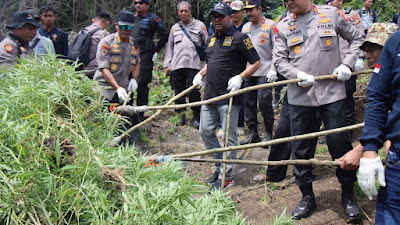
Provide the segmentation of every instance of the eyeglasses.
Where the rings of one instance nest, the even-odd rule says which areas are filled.
[[[145,3],[143,2],[136,2],[133,4],[138,5],[136,4],[142,5]]]
[[[125,25],[118,25],[121,30],[125,30],[125,29],[129,31],[131,31],[133,28],[133,26]]]
[[[218,19],[220,20],[224,19],[226,15],[220,14],[213,14],[212,17],[212,19],[215,19],[213,20]]]

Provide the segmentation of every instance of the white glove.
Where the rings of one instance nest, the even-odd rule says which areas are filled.
[[[364,62],[362,58],[358,58],[355,65],[355,71],[360,71],[364,69]]]
[[[378,180],[381,186],[386,186],[384,170],[380,157],[375,158],[361,158],[360,161],[358,183],[361,189],[367,196],[371,201],[373,197],[377,195],[377,190],[375,184],[375,178],[376,174],[378,176]]]
[[[136,88],[137,90],[138,85],[136,79],[131,79],[129,82],[128,88],[128,92],[130,90],[132,90],[132,92],[135,92]]]
[[[270,83],[274,82],[278,79],[277,72],[275,70],[271,69],[270,69],[266,77],[267,78],[267,82]]]
[[[351,75],[351,71],[349,67],[343,64],[341,64],[336,68],[334,69],[333,74],[333,75],[338,74],[337,80],[340,81],[346,81],[350,79]]]
[[[152,57],[152,61],[155,62],[157,58],[158,54],[159,53],[155,52]]]
[[[197,89],[200,89],[203,83],[202,80],[203,76],[201,75],[199,74],[201,73],[197,73],[194,78],[192,82],[193,86],[194,84],[198,84]]]
[[[227,90],[231,90],[229,91],[232,92],[236,91],[240,89],[243,81],[242,77],[239,75],[237,75],[229,79],[228,84]]]
[[[303,80],[300,82],[298,82],[298,85],[302,87],[306,87],[311,86],[314,82],[315,84],[315,81],[314,76],[311,75],[304,72],[300,72],[302,71],[298,72],[297,77],[297,78]]]
[[[119,99],[119,103],[122,104],[125,100],[125,99],[129,97],[126,91],[123,87],[119,87],[116,91],[117,94]]]

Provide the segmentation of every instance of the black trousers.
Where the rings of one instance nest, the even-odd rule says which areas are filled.
[[[289,105],[287,99],[287,94],[285,94],[282,105],[282,109],[280,117],[274,135],[274,139],[289,137],[290,135],[290,124],[289,109]],[[292,155],[291,142],[286,142],[288,143],[283,143],[271,146],[268,161],[277,161],[286,160],[290,159],[291,153]],[[267,176],[270,177],[270,181],[278,181],[283,180],[286,176],[287,166],[268,166],[267,172]],[[311,145],[312,151],[315,151],[316,145],[319,138],[312,139],[313,143]],[[313,126],[313,132],[319,131],[320,121]],[[316,119],[320,120],[318,115]]]
[[[265,129],[268,133],[272,134],[273,125],[274,121],[274,115],[272,105],[272,88],[266,88],[244,93],[244,116],[245,122],[249,129],[249,133],[258,133],[257,126],[258,122],[257,117],[258,108],[257,107],[257,102],[264,120]],[[252,86],[266,83],[266,76],[260,77],[253,77],[247,78],[244,82],[244,87],[248,87]]]
[[[171,76],[170,74],[172,88],[175,92],[175,95],[177,95],[183,91],[191,86],[194,78],[197,73],[200,70],[183,68],[184,69],[180,69],[172,71],[171,72]],[[199,91],[200,90],[196,89],[188,93],[189,101],[190,102],[196,102],[201,100],[201,96]],[[200,107],[193,107],[192,109],[195,116],[199,116],[200,114]],[[185,96],[184,96],[175,101],[175,104],[182,104],[186,103],[185,100]],[[186,109],[178,109],[175,111],[180,112],[181,112],[185,110]]]
[[[353,96],[353,94],[356,90],[356,81],[357,77],[355,76],[351,76],[351,78],[347,81],[345,82],[345,86],[347,98],[345,100],[343,108],[344,109],[346,126],[353,125],[356,123],[355,116],[355,102]]]
[[[322,121],[323,121],[326,130],[337,128],[345,126],[344,114],[343,109],[344,100],[340,100],[336,102],[316,107],[289,105],[291,132],[291,136],[304,134],[312,132],[316,123],[320,124],[320,121],[315,118],[317,111],[320,115]],[[337,133],[338,134],[327,135],[326,139],[329,151],[333,160],[338,159],[339,158],[352,149],[352,146],[347,132]],[[315,151],[315,140],[309,139],[292,142],[292,149],[293,159],[310,159],[314,157]],[[301,186],[311,183],[316,177],[312,174],[313,166],[301,166],[297,165],[292,168],[294,168],[293,172],[296,178],[297,185]],[[348,183],[356,181],[356,171],[346,171],[338,167],[336,170],[336,175],[340,183]]]
[[[151,84],[152,78],[152,70],[144,69],[140,68],[140,71],[138,79],[137,98],[137,106],[148,105],[149,85],[150,82]]]

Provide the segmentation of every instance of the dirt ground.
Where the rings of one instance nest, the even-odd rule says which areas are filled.
[[[265,172],[265,166],[241,165],[234,166],[234,175],[235,185],[226,190],[230,196],[238,204],[237,211],[245,217],[250,224],[268,224],[285,211],[287,216],[290,216],[291,211],[301,198],[301,194],[294,180],[291,167],[289,167],[286,180],[276,183],[257,183],[252,180],[254,176],[261,172]],[[141,129],[143,139],[136,145],[139,149],[147,154],[161,154],[165,155],[200,151],[205,149],[203,142],[199,134],[198,130],[190,126],[192,122],[189,118],[188,121],[189,125],[181,126],[173,126],[170,118],[174,115],[173,111],[166,111],[158,118]],[[314,169],[314,173],[316,177],[314,184],[314,189],[317,200],[317,210],[313,212],[311,216],[296,223],[301,224],[317,225],[321,224],[328,225],[333,225],[346,224],[343,209],[341,205],[341,196],[340,185],[335,175],[335,169],[327,167],[319,167]],[[183,164],[190,175],[197,176],[199,181],[204,182],[213,172],[213,164],[203,163],[184,162]],[[357,196],[358,202],[364,213],[363,218],[363,224],[374,224],[375,210],[375,200],[370,201],[365,197]],[[238,157],[243,155],[242,159],[251,160],[261,160],[266,161],[270,150],[262,148],[256,148],[246,151],[238,151]],[[357,122],[363,122],[365,99],[365,84],[362,88],[355,93]],[[323,160],[331,160],[325,144],[318,144],[316,158]],[[355,140],[361,134],[361,130],[355,131]],[[277,107],[275,125],[279,117],[279,107]],[[239,140],[246,138],[240,135]],[[190,117],[189,112],[186,117]],[[355,142],[353,146],[359,143]],[[264,134],[261,130],[260,134]],[[207,156],[204,158],[211,158]]]

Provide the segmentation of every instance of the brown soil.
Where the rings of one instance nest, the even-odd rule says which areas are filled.
[[[251,179],[261,171],[265,171],[265,167],[261,166],[245,165],[236,165],[234,168],[234,175],[235,185],[228,189],[229,195],[238,204],[237,211],[245,217],[250,224],[268,224],[286,210],[286,215],[289,216],[291,211],[301,198],[301,194],[294,180],[291,167],[289,167],[287,177],[284,181],[276,183],[256,183]],[[159,118],[141,128],[143,139],[137,146],[142,152],[148,155],[159,153],[165,155],[206,150],[197,129],[187,125],[183,126],[174,126],[169,121],[174,111],[166,111]],[[312,214],[309,218],[302,220],[295,224],[322,224],[326,225],[335,224],[346,224],[343,209],[340,203],[341,199],[341,195],[340,186],[335,175],[335,168],[319,167],[314,169],[314,173],[317,177],[314,183],[314,189],[317,199],[318,208]],[[183,163],[189,175],[198,176],[199,181],[204,182],[213,172],[213,165],[208,163],[199,163],[185,162]],[[375,210],[375,201],[370,201],[365,197],[357,196],[358,202],[364,213],[362,224],[374,224]],[[246,160],[268,160],[269,150],[262,148],[255,148],[244,154],[241,150],[237,156],[243,155]],[[362,122],[364,113],[365,103],[365,91],[366,85],[361,85],[361,90],[356,91],[357,122]],[[316,154],[316,158],[321,159],[332,159],[327,151],[321,150]],[[319,145],[318,149],[327,149],[325,145]],[[355,133],[356,137],[362,132],[359,131]],[[275,113],[279,114],[279,108],[277,108]],[[188,119],[190,126],[192,121]],[[240,140],[246,137],[239,137]],[[354,146],[359,143],[353,143]]]

